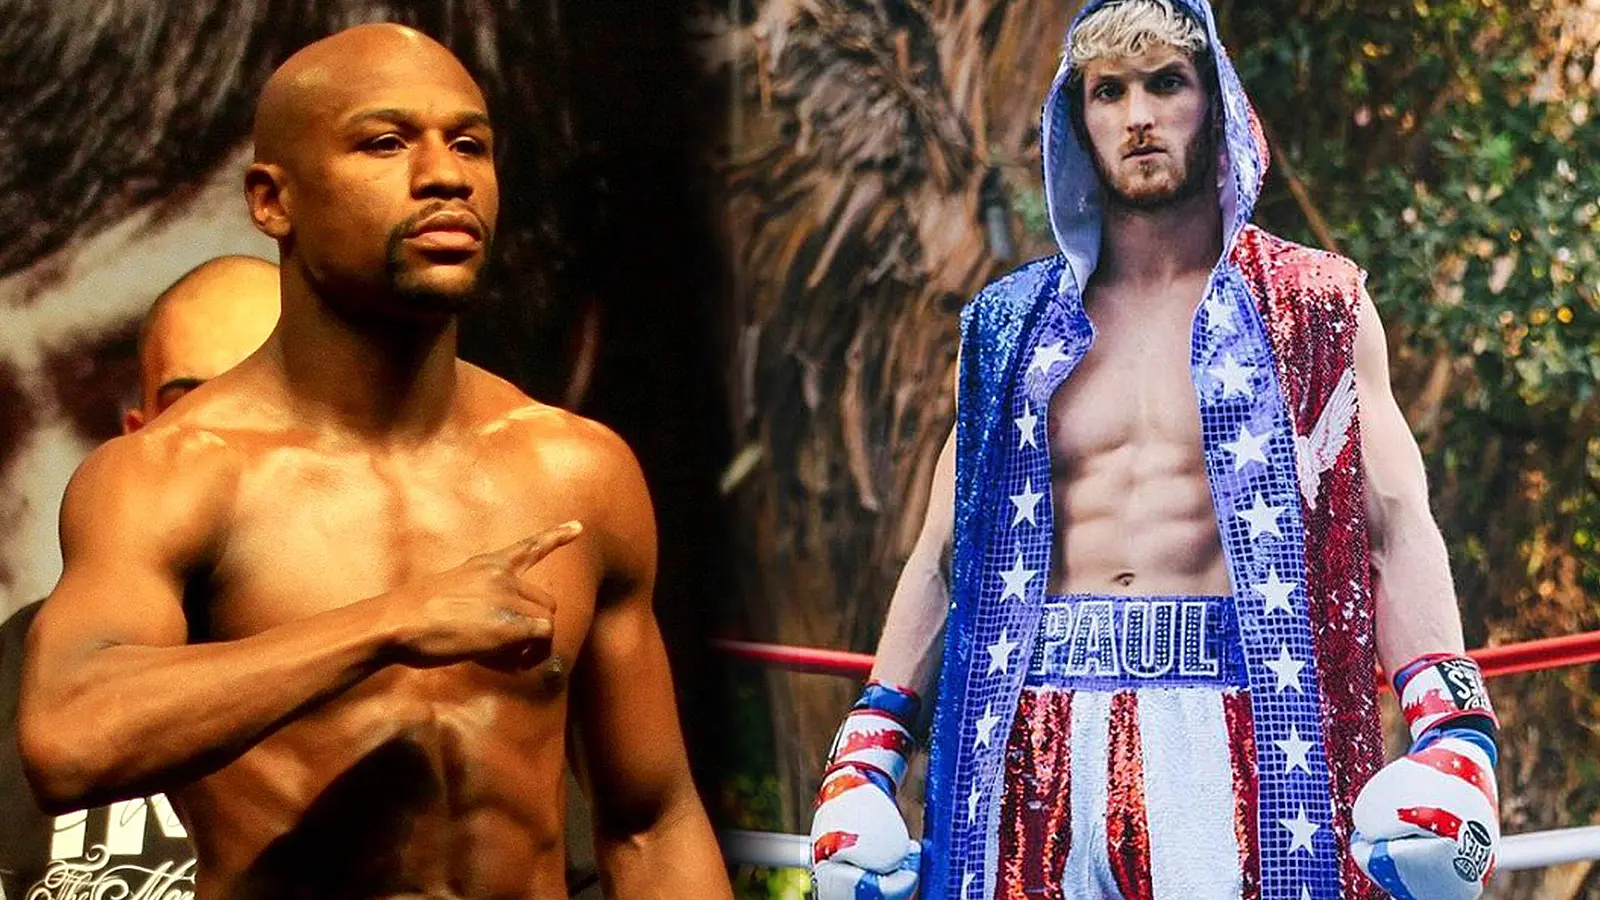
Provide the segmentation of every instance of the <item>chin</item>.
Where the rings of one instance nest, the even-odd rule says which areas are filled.
[[[470,270],[443,272],[437,270],[423,273],[409,273],[393,280],[392,288],[401,307],[419,312],[455,313],[469,306],[478,295],[480,287],[479,271],[475,268]]]
[[[1145,180],[1135,184],[1126,184],[1117,186],[1117,197],[1124,205],[1138,209],[1153,210],[1162,208],[1174,202],[1178,197],[1178,187],[1169,181],[1164,180],[1153,184]]]
[[[429,321],[446,318],[460,313],[472,306],[476,291],[445,290],[427,286],[397,287],[390,305],[392,312],[403,318],[412,318]]]

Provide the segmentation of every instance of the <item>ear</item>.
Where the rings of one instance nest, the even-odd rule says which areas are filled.
[[[122,433],[126,435],[130,434],[142,428],[145,422],[142,410],[135,408],[124,409],[122,420]]]
[[[258,230],[275,240],[283,240],[291,234],[292,226],[288,203],[285,173],[281,166],[270,163],[254,162],[247,168],[245,175],[245,195],[253,223]]]

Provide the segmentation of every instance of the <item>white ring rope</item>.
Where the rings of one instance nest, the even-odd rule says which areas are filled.
[[[1580,861],[1600,859],[1600,826],[1586,826],[1503,836],[1497,855],[1497,871],[1527,870]],[[723,830],[721,839],[726,859],[731,864],[778,868],[810,868],[810,839],[804,835],[738,830]]]

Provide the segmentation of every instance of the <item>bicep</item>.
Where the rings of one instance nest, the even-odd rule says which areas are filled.
[[[188,635],[183,609],[182,544],[192,529],[192,522],[169,522],[175,498],[164,496],[155,482],[136,465],[126,465],[128,453],[97,453],[85,462],[69,484],[61,514],[62,575],[30,630],[27,653],[29,674],[42,679],[48,690],[53,676],[78,668],[92,653],[113,645],[170,646],[184,643]]]
[[[956,450],[957,424],[953,422],[937,457],[922,524],[906,567],[915,576],[937,578],[942,581],[946,579],[953,532],[956,485]],[[959,349],[954,365],[952,389],[959,410],[959,383],[962,358]]]
[[[666,807],[673,792],[689,782],[689,769],[677,715],[668,661],[657,625],[647,603],[629,599],[597,614],[591,632],[588,651],[577,672],[577,719],[588,780],[593,786],[595,808],[604,832],[624,835],[646,829]]]
[[[656,560],[656,529],[648,493],[636,462],[619,440],[613,451],[607,488],[594,516],[602,544],[605,573],[582,659],[575,674],[578,727],[600,826],[609,833],[627,834],[649,826],[670,803],[675,792],[689,785],[689,770],[678,718],[668,659],[652,605]]]
[[[935,556],[942,568],[946,566],[952,537],[955,499],[955,428],[953,426],[938,456],[931,485],[927,509],[915,552]]]

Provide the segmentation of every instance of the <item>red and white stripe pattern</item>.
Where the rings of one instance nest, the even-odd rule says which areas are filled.
[[[1041,900],[1191,898],[1257,898],[1256,762],[1249,693],[1237,688],[1170,688],[1106,692],[1049,688],[1024,689],[1006,753],[1006,790],[1001,809],[996,900]],[[1223,859],[1237,860],[1237,866],[1217,865]]]
[[[1448,726],[1452,720],[1474,716],[1482,717],[1497,724],[1479,666],[1471,658],[1458,654],[1431,654],[1419,658],[1401,669],[1395,678],[1397,691],[1401,698],[1402,710],[1414,741],[1430,730]]]
[[[1470,900],[1478,896],[1493,870],[1499,834],[1494,735],[1497,723],[1477,664],[1460,654],[1430,654],[1412,662],[1398,672],[1395,680],[1403,711],[1415,741],[1410,753],[1384,767],[1364,786],[1354,805],[1352,856],[1373,881],[1398,900]]]
[[[811,828],[814,895],[820,900],[909,900],[916,890],[920,866],[920,844],[911,838],[893,798],[907,771],[907,758],[914,744],[908,725],[915,720],[920,702],[915,693],[903,688],[871,681],[835,736]]]
[[[849,713],[836,736],[830,752],[830,769],[852,766],[880,773],[889,780],[888,792],[893,794],[903,780],[914,741],[907,727],[889,712],[875,709],[857,709]]]

